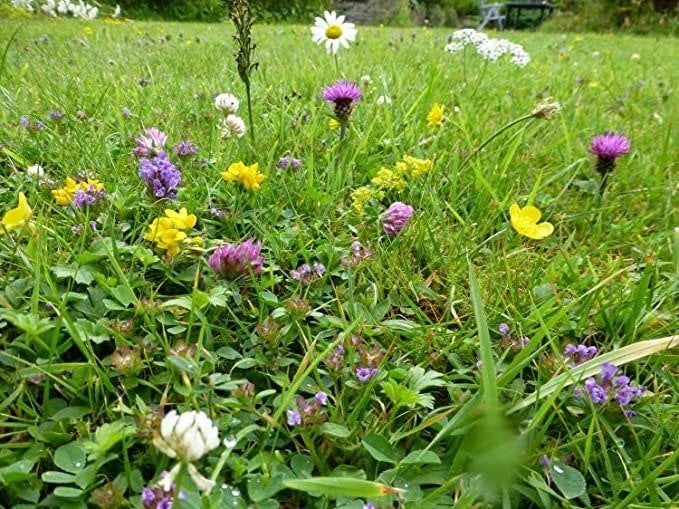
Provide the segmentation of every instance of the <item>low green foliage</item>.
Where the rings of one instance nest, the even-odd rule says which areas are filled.
[[[178,442],[181,433],[162,433],[161,422],[172,412],[204,411],[219,431],[219,442],[193,464],[216,487],[200,493],[193,472],[179,459],[175,481],[187,495],[177,507],[257,508],[470,507],[670,507],[677,498],[677,359],[679,247],[676,192],[678,107],[672,88],[678,78],[676,45],[667,40],[629,37],[504,33],[527,50],[532,62],[522,69],[503,59],[491,64],[472,52],[444,53],[449,31],[360,28],[357,41],[333,59],[311,41],[309,26],[254,26],[258,68],[251,80],[256,137],[222,139],[223,111],[216,109],[213,95],[228,92],[246,99],[234,59],[233,26],[98,20],[0,20],[0,220],[0,373],[0,504],[15,507],[142,507],[141,495],[178,462],[163,452],[163,440]],[[168,134],[169,156],[183,174],[176,199],[154,200],[140,176],[134,140],[152,126]],[[619,160],[602,195],[589,145],[593,136],[608,130],[626,134],[633,149]],[[236,277],[214,272],[208,260],[218,247],[250,238],[262,241],[262,270],[251,264]],[[597,405],[584,387],[586,376],[612,390],[601,377],[601,363],[614,362],[632,386],[647,389],[623,410],[615,399]],[[319,94],[340,75],[357,82],[363,91],[345,130],[330,128],[331,110]],[[541,241],[523,237],[511,226],[510,204],[534,204],[555,229]],[[70,176],[75,187],[96,179],[107,192],[95,205],[77,207],[57,202]],[[155,240],[148,225],[186,207],[175,256]],[[385,210],[396,200],[411,205],[415,213],[398,235],[387,235]],[[238,160],[265,176],[259,191],[248,190],[245,177],[228,183],[221,175]],[[595,346],[599,355],[578,365],[563,354],[567,344]],[[182,159],[170,149],[185,139],[199,147],[196,155]],[[21,192],[31,210],[22,224],[7,211],[19,209]],[[372,194],[358,213],[354,192],[365,185]],[[280,165],[283,155],[300,160],[300,167]],[[443,105],[443,117],[427,116],[435,103]],[[308,278],[294,274],[309,264]]]

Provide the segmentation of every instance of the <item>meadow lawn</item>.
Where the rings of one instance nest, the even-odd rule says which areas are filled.
[[[445,53],[449,29],[358,28],[358,41],[333,58],[312,42],[308,26],[254,26],[257,68],[252,75],[252,123],[236,68],[232,25],[50,20],[0,19],[0,240],[0,507],[154,507],[160,474],[176,465],[160,445],[161,422],[171,412],[204,411],[219,431],[219,444],[192,463],[215,487],[200,493],[184,460],[173,489],[175,507],[271,508],[672,507],[679,498],[677,345],[679,328],[678,134],[679,45],[675,39],[613,35],[561,35],[521,32],[487,32],[523,45],[532,61],[520,68],[504,57],[492,64],[473,52]],[[154,200],[140,175],[134,140],[152,126],[167,134],[168,156],[182,174],[177,199]],[[350,79],[363,90],[343,139],[320,92],[340,78]],[[601,192],[589,141],[607,131],[624,134],[631,142]],[[261,264],[216,272],[208,260],[219,245],[261,240]],[[510,223],[511,204],[536,206],[555,229],[541,241],[522,236]],[[150,234],[153,221],[184,207],[197,221],[185,220],[174,257]],[[235,93],[248,131],[242,138],[222,139],[216,93]],[[91,205],[73,206],[66,179],[97,179],[104,189]],[[397,235],[388,235],[385,211],[394,201],[409,204],[415,212]],[[258,191],[247,189],[245,178],[220,175],[239,160],[266,176]],[[31,211],[20,224],[11,222],[22,192]],[[428,125],[427,114],[435,103],[445,106],[442,125]],[[182,158],[171,147],[189,139],[199,150]],[[559,114],[532,114],[537,104],[560,102]],[[371,197],[361,206],[354,191],[364,185]],[[280,167],[283,156],[299,159],[300,168]],[[382,168],[390,169],[391,182],[372,181]],[[616,379],[606,374],[605,362],[617,366]]]

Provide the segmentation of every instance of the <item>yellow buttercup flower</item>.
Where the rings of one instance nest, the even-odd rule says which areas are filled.
[[[19,192],[18,203],[16,208],[11,209],[5,213],[0,223],[3,226],[0,229],[0,236],[7,231],[20,228],[26,225],[32,214],[32,210],[28,204],[25,196],[23,192]]]
[[[431,129],[434,129],[441,126],[443,122],[444,118],[445,105],[439,103],[435,103],[431,108],[426,117],[428,125]]]
[[[168,218],[172,220],[175,228],[182,229],[187,229],[192,228],[196,225],[197,217],[193,214],[188,214],[187,209],[184,207],[177,212],[170,209],[166,209],[165,213]]]
[[[261,186],[260,184],[266,179],[265,175],[259,172],[258,163],[248,166],[246,166],[242,161],[237,163],[232,163],[225,172],[220,173],[227,182],[239,181],[246,190],[256,191],[260,190]]]
[[[179,251],[179,245],[183,243],[192,242],[191,239],[187,239],[187,234],[181,230],[189,229],[195,226],[197,219],[194,214],[188,214],[187,208],[181,208],[178,212],[170,209],[165,210],[166,217],[157,218],[153,220],[149,227],[144,239],[155,243],[158,248],[166,250],[168,256],[175,256]]]
[[[532,205],[528,205],[522,208],[515,203],[510,206],[510,218],[512,226],[519,234],[535,240],[540,240],[545,238],[552,234],[554,230],[553,224],[546,222],[538,223],[542,215],[540,210]]]
[[[331,129],[335,129],[339,128],[341,124],[340,123],[339,121],[333,118],[331,119],[330,119],[328,123],[328,127]]]

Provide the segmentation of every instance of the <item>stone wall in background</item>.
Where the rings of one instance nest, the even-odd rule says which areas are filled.
[[[346,15],[347,21],[352,22],[358,25],[377,25],[392,18],[398,14],[403,2],[400,0],[335,0],[335,10],[339,13]],[[407,0],[405,0],[406,7],[408,4]]]

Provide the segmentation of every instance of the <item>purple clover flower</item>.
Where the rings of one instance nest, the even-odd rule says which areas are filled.
[[[355,83],[345,80],[340,80],[323,90],[322,97],[329,103],[333,105],[335,115],[343,123],[347,122],[354,106],[361,97],[361,90]]]
[[[136,138],[137,147],[133,151],[133,155],[136,157],[148,156],[152,154],[160,154],[167,141],[168,137],[166,134],[155,127],[152,127],[145,130],[145,135],[143,134]]]
[[[227,277],[235,277],[249,274],[250,269],[255,274],[259,273],[263,265],[264,258],[260,255],[262,245],[261,241],[254,242],[254,239],[248,239],[238,245],[229,243],[221,246],[216,249],[209,259],[209,264],[218,276]]]
[[[302,420],[301,415],[298,411],[294,410],[288,410],[287,413],[287,422],[288,426],[292,427],[295,426],[300,425],[302,424]]]
[[[375,376],[377,372],[377,368],[374,368],[359,366],[358,365],[355,371],[356,376],[361,383],[365,383]]]
[[[139,169],[138,173],[145,181],[149,192],[156,198],[161,198],[176,199],[177,195],[177,188],[182,183],[181,173],[167,157],[167,155],[164,151],[160,151],[152,160],[144,159],[139,160]]]
[[[299,169],[301,166],[301,161],[295,158],[293,158],[289,156],[280,157],[279,164],[282,169],[287,169],[285,168],[291,167],[294,169]]]
[[[389,207],[385,213],[383,227],[384,231],[389,235],[394,236],[400,233],[412,216],[414,210],[412,206],[399,202],[394,202]]]
[[[176,144],[173,148],[174,153],[179,157],[190,157],[198,153],[198,147],[188,140],[185,141],[182,141]]]

